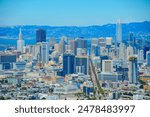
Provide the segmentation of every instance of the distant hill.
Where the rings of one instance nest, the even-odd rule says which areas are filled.
[[[59,38],[62,36],[66,36],[72,38],[81,37],[88,38],[103,37],[107,37],[111,36],[111,37],[115,38],[116,26],[115,24],[108,24],[104,25],[97,25],[81,27],[73,26],[41,26],[33,25],[15,26],[0,26],[0,38],[3,38],[18,39],[19,29],[21,26],[23,33],[23,38],[26,39],[35,39],[36,34],[36,30],[40,28],[42,28],[46,30],[47,34],[47,39],[51,38],[49,37],[54,37]],[[144,21],[146,22],[142,22],[124,23],[122,25],[123,35],[123,39],[126,40],[128,39],[129,32],[133,32],[135,35],[137,37],[142,34],[142,35],[146,35],[150,34],[150,21]]]

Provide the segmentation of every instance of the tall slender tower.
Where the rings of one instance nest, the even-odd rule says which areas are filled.
[[[138,72],[137,61],[137,57],[133,56],[130,56],[129,59],[129,70],[128,74],[129,82],[134,84],[137,83],[138,83]]]
[[[150,51],[147,51],[146,54],[146,60],[147,66],[150,66]]]
[[[68,53],[64,53],[63,56],[63,73],[64,75],[69,74],[71,74],[75,72],[75,63],[74,65],[75,61],[75,56],[72,54]]]
[[[21,52],[25,51],[24,50],[24,45],[25,43],[23,39],[22,38],[22,32],[20,27],[19,39],[17,41],[17,50]]]
[[[49,60],[49,46],[48,42],[41,42],[39,43],[40,45],[40,58],[42,63],[44,64],[48,64]]]
[[[122,28],[121,21],[119,19],[116,25],[116,38],[115,45],[117,48],[117,43],[122,43]]]

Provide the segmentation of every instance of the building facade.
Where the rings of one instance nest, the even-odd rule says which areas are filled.
[[[129,79],[129,82],[133,84],[138,83],[138,72],[137,61],[137,57],[133,56],[129,57],[129,71],[128,75]]]
[[[22,32],[20,28],[19,39],[17,41],[17,50],[22,53],[24,52],[24,47],[25,43],[22,37]]]
[[[63,73],[64,75],[69,74],[71,74],[75,72],[75,62],[74,64],[75,60],[75,56],[74,55],[69,53],[65,53],[64,55],[63,53]]]
[[[42,29],[38,29],[36,32],[36,42],[46,42],[46,31]]]

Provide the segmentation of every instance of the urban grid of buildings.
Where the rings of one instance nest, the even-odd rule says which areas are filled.
[[[143,46],[137,46],[136,39],[133,32],[129,34],[129,41],[125,43],[122,40],[122,28],[121,21],[118,21],[116,25],[116,38],[114,39],[111,37],[106,37],[92,38],[90,45],[86,38],[80,37],[73,39],[68,39],[68,37],[62,36],[58,44],[56,41],[56,38],[50,38],[49,42],[46,42],[46,30],[42,29],[38,29],[36,32],[36,45],[25,45],[25,41],[23,37],[21,29],[20,28],[19,38],[17,41],[17,49],[9,49],[0,52],[0,99],[23,100],[67,100],[123,100],[150,99],[150,49]]]

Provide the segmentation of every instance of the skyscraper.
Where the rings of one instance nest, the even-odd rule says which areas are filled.
[[[129,43],[132,47],[134,43],[135,38],[134,35],[134,33],[133,32],[130,32],[129,37]]]
[[[128,58],[134,54],[133,51],[133,47],[129,45],[127,48],[127,58]]]
[[[150,50],[150,47],[144,47],[144,59],[146,59],[146,52]]]
[[[113,61],[111,60],[103,60],[102,63],[102,72],[113,72]]]
[[[55,37],[51,37],[49,41],[50,48],[51,47],[55,48],[54,47],[54,46],[56,43],[56,38]]]
[[[146,54],[146,58],[147,66],[150,66],[150,51],[147,51]]]
[[[17,62],[16,61],[17,55],[12,53],[5,53],[1,52],[0,55],[0,70],[11,69],[13,68],[13,63]]]
[[[119,46],[119,59],[124,60],[122,61],[127,61],[127,49],[125,44],[123,43],[122,42]],[[129,52],[129,49],[128,50]]]
[[[77,54],[77,48],[87,49],[87,40],[86,40],[82,38],[79,38],[75,40],[75,54]]]
[[[17,41],[17,50],[21,52],[25,51],[24,50],[24,45],[25,43],[23,39],[22,38],[22,32],[20,28],[19,39]]]
[[[112,37],[107,37],[106,40],[106,46],[111,46],[112,44]]]
[[[143,62],[144,60],[144,51],[142,50],[138,50],[138,62]]]
[[[61,39],[59,43],[59,52],[62,54],[66,51],[65,48],[66,43],[67,45],[66,39],[67,41],[67,38],[63,36],[62,38],[61,36]]]
[[[129,45],[133,47],[133,53],[136,54],[136,40],[133,32],[132,31],[129,35]],[[142,44],[143,44],[143,43],[142,42]]]
[[[42,29],[38,29],[36,32],[36,42],[46,42],[46,31]]]
[[[98,56],[100,56],[100,47],[98,45],[94,44],[92,44],[91,47],[91,55]]]
[[[75,72],[75,63],[74,65],[75,60],[75,56],[74,55],[69,53],[65,53],[64,55],[63,53],[63,74],[66,75],[67,74],[71,74]]]
[[[107,56],[100,56],[100,64],[101,72],[103,67],[102,64],[104,60],[108,60],[110,58]]]
[[[49,44],[46,42],[41,42],[40,45],[40,59],[43,64],[47,64],[49,61]]]
[[[75,63],[76,73],[81,73],[88,74],[88,57],[86,56],[76,56],[75,59]]]
[[[75,54],[75,40],[71,39],[70,41],[69,39],[69,44],[71,48],[73,54]]]
[[[116,34],[115,47],[117,47],[117,43],[122,43],[122,28],[121,21],[119,19],[116,25]]]
[[[129,73],[128,74],[129,82],[134,84],[138,82],[138,74],[137,61],[137,57],[133,56],[132,56],[130,57],[129,58]]]
[[[98,45],[99,45],[99,39],[97,38],[92,38],[91,41],[91,45],[95,44]]]
[[[110,58],[110,52],[112,44],[112,37],[107,37],[106,40],[106,44],[107,54]]]

